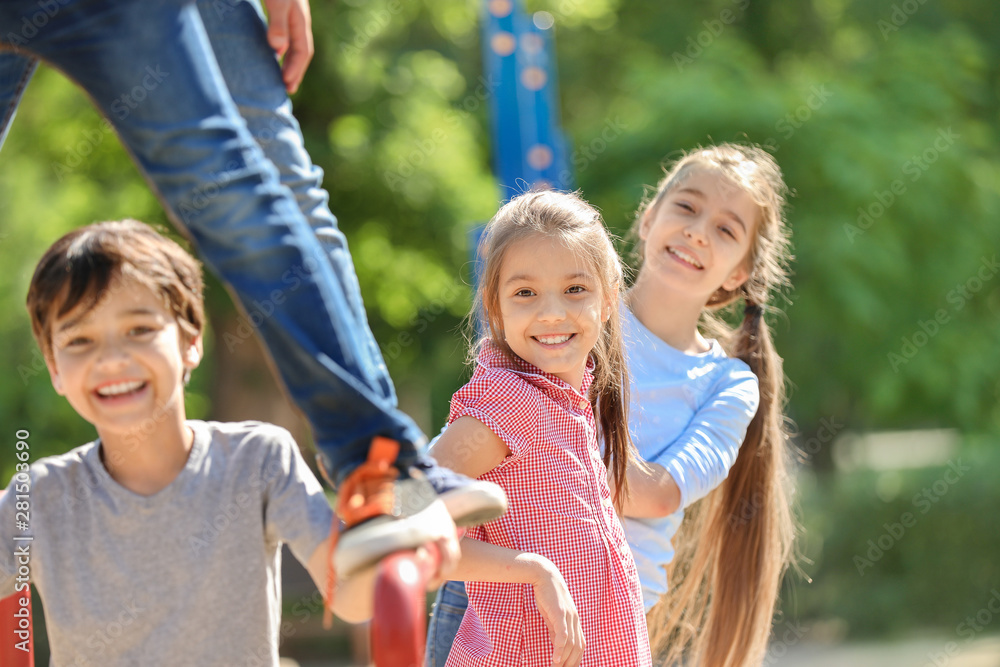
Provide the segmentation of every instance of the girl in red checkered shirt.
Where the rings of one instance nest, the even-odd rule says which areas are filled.
[[[628,433],[628,383],[620,321],[619,296],[623,281],[622,267],[597,210],[573,194],[533,191],[507,203],[488,224],[481,248],[483,268],[474,311],[485,335],[473,348],[477,363],[471,381],[453,396],[448,427],[433,446],[432,454],[443,466],[501,485],[508,495],[509,508],[504,517],[469,531],[462,543],[462,559],[452,578],[467,581],[469,605],[446,663],[447,667],[581,665],[595,667],[651,665],[638,573],[612,500],[608,475],[623,490],[633,450]],[[597,437],[605,444],[603,458]]]

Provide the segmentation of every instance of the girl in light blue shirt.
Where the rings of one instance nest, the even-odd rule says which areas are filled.
[[[664,664],[685,664],[736,667],[760,664],[765,650],[782,574],[790,559],[794,526],[789,506],[783,407],[783,371],[763,315],[774,292],[787,283],[788,236],[783,213],[786,189],[778,166],[770,155],[757,147],[723,144],[693,151],[675,163],[639,214],[633,227],[641,269],[627,297],[623,322],[632,377],[630,423],[633,441],[646,464],[629,471],[629,495],[623,509],[627,537],[639,570],[653,655],[666,656]]]

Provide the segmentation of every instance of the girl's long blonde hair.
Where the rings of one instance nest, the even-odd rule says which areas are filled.
[[[487,225],[479,249],[481,272],[470,322],[474,339],[483,333],[511,360],[516,356],[505,340],[499,301],[500,273],[506,253],[513,244],[534,235],[556,237],[592,267],[601,284],[602,296],[611,302],[610,318],[603,325],[597,342],[591,354],[595,364],[589,398],[594,410],[599,436],[605,445],[604,460],[619,490],[626,487],[626,468],[635,457],[628,429],[629,381],[618,305],[623,285],[623,267],[599,213],[577,194],[552,191],[524,193],[504,205]],[[471,363],[475,358],[485,338],[471,347]]]
[[[665,196],[695,170],[716,171],[749,194],[760,208],[756,231],[748,256],[750,276],[744,284],[733,291],[718,289],[703,309],[701,325],[706,334],[718,339],[729,354],[746,362],[758,378],[761,400],[727,480],[703,499],[689,508],[675,541],[675,557],[669,569],[670,589],[646,615],[653,654],[671,665],[682,663],[707,667],[747,667],[760,664],[765,652],[783,574],[793,559],[795,524],[791,503],[782,360],[775,350],[764,312],[771,309],[770,298],[788,284],[789,233],[783,216],[787,191],[780,169],[770,154],[757,147],[726,143],[693,151],[676,162],[656,188],[655,194],[641,209],[632,230],[636,235],[643,216],[657,207]],[[717,313],[720,309],[743,302],[743,318],[738,328],[732,330]]]

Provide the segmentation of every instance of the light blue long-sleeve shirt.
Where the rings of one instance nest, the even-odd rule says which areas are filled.
[[[621,309],[629,369],[632,377],[629,420],[632,437],[641,459],[664,466],[678,484],[681,494],[681,509],[668,517],[656,519],[623,519],[625,530],[638,570],[647,613],[667,589],[666,566],[674,556],[672,540],[682,521],[684,508],[702,498],[723,481],[734,463],[748,427],[759,405],[758,379],[743,361],[729,358],[716,340],[710,340],[710,351],[695,355],[685,354],[669,345],[645,328],[624,305]]]

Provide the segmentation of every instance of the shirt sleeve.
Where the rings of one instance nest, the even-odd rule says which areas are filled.
[[[298,447],[290,433],[284,429],[273,425],[266,425],[261,429],[262,449],[265,453],[262,462],[262,475],[264,482],[264,515],[265,535],[269,541],[281,541],[287,543],[293,554],[304,565],[319,545],[329,536],[333,519],[333,512],[320,484],[303,459]]]
[[[499,370],[495,370],[473,380],[453,395],[448,424],[464,416],[472,417],[485,425],[499,437],[509,448],[511,455],[508,460],[522,456],[536,441],[538,418],[541,408],[539,394],[515,373]]]
[[[757,410],[759,402],[759,387],[757,378],[748,368],[728,374],[697,411],[681,435],[648,460],[663,465],[680,488],[681,509],[702,498],[724,481],[735,462],[747,429]]]
[[[38,469],[37,461],[26,471],[16,473],[11,479],[7,488],[0,498],[0,539],[3,543],[0,547],[0,599],[17,592],[18,551],[28,551],[28,555],[21,557],[30,560],[33,542],[18,540],[14,538],[34,535],[33,531],[27,532],[17,530],[16,524],[21,517],[17,516],[17,495],[28,496],[26,515],[29,525],[34,526],[32,511],[39,506],[37,486]],[[23,576],[20,583],[26,582]],[[30,580],[30,567],[28,577]],[[25,511],[23,506],[20,511]]]

